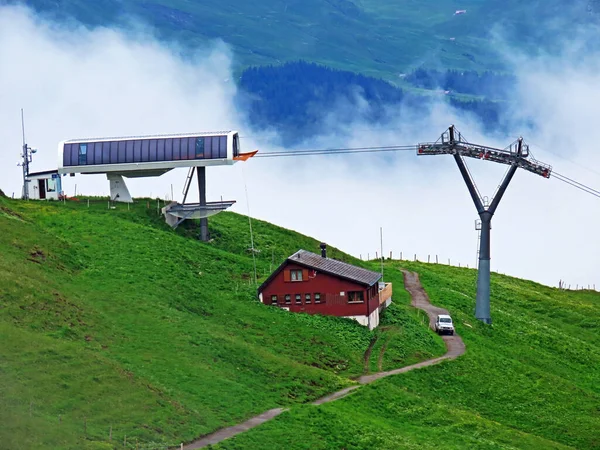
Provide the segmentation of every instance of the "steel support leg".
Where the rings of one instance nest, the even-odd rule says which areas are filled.
[[[206,206],[206,167],[197,167],[197,173],[199,193],[199,200],[200,206]],[[206,242],[209,240],[208,225],[208,220],[206,217],[200,219],[200,231],[199,240]]]
[[[480,214],[481,222],[481,236],[480,243],[479,260],[475,314],[476,319],[491,325],[490,300],[490,247],[491,221],[492,215],[487,211]]]

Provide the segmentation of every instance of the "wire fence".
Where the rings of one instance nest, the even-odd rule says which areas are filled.
[[[393,251],[390,250],[388,260],[407,261],[434,264],[438,264],[469,269],[478,269],[477,264],[470,265],[462,263],[459,261],[452,261],[451,258],[442,258],[437,255],[428,254],[426,258],[420,258],[415,252],[408,255],[401,251],[394,256]],[[576,291],[593,291],[598,292],[595,284],[569,284],[564,280],[560,279],[558,283],[558,288],[561,290]],[[376,250],[373,254],[367,252],[366,261],[381,261],[382,257]],[[498,271],[492,271],[495,273],[506,276],[506,274]],[[362,253],[358,258],[365,260]],[[382,256],[385,260],[386,256]]]
[[[422,262],[445,265],[458,267],[461,268],[477,268],[473,265],[465,264],[458,261],[452,261],[451,258],[442,258],[438,255],[434,255],[428,254],[426,258],[421,258],[416,253],[407,254],[401,251],[394,256],[393,252],[390,250],[388,260]],[[381,256],[377,250],[373,254],[369,253],[366,254],[366,261],[381,261]],[[363,254],[359,254],[359,259],[364,260]],[[374,255],[373,258],[370,256]]]

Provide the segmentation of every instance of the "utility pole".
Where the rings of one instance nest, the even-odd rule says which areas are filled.
[[[382,227],[380,227],[380,242],[381,260],[381,272],[382,280],[383,282],[384,264],[383,243],[382,231]]]
[[[521,137],[508,147],[504,149],[497,149],[467,142],[455,129],[453,125],[434,143],[418,144],[417,155],[430,155],[449,154],[453,156],[474,203],[481,222],[480,231],[477,288],[475,311],[475,317],[484,323],[491,324],[490,300],[490,252],[491,220],[505,192],[517,169],[521,168],[546,178],[550,177],[551,167],[538,161],[529,156],[529,149]],[[465,156],[510,165],[509,169],[500,184],[489,206],[485,204],[463,158]]]

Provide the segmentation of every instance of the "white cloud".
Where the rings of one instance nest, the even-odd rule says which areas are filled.
[[[32,171],[56,168],[56,144],[61,140],[75,137],[129,135],[225,129],[239,129],[245,150],[273,151],[267,136],[255,134],[245,123],[243,111],[237,111],[234,102],[235,87],[231,73],[232,58],[226,46],[218,42],[189,59],[180,58],[174,46],[158,43],[149,31],[138,28],[127,35],[111,29],[87,29],[73,24],[67,29],[38,19],[24,8],[0,7],[0,141],[2,145],[1,189],[20,195],[21,175],[17,164],[21,143],[19,110],[25,107],[28,144],[38,148]],[[358,256],[379,251],[379,227],[384,227],[384,254],[417,255],[422,260],[430,256],[474,267],[476,252],[475,209],[452,157],[417,157],[413,151],[396,154],[370,154],[321,157],[255,159],[230,167],[208,168],[208,198],[236,199],[235,211],[247,213],[242,172],[246,179],[252,215],[313,236]],[[384,126],[372,127],[359,123],[336,130],[336,135],[315,138],[313,145],[332,147],[408,144],[434,139],[453,122],[471,141],[504,147],[520,133],[541,148],[532,147],[538,158],[553,163],[556,169],[591,185],[598,185],[598,174],[553,155],[558,154],[600,171],[595,149],[600,129],[595,124],[600,81],[593,64],[582,64],[572,71],[546,57],[531,64],[522,72],[519,96],[523,116],[535,117],[536,129],[511,129],[504,141],[484,135],[475,123],[441,105],[423,117],[396,117]],[[600,241],[594,237],[600,218],[598,200],[563,184],[518,171],[500,206],[492,230],[492,269],[554,285],[562,278],[572,284],[597,284],[600,289]],[[186,172],[181,169],[157,178],[127,180],[133,196],[166,196],[172,185],[179,199]],[[474,162],[470,165],[484,195],[492,195],[506,167]],[[108,184],[103,176],[65,177],[65,191],[71,195],[75,188],[86,194],[108,194]]]

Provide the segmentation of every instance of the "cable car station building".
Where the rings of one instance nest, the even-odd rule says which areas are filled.
[[[208,232],[207,217],[231,207],[236,201],[206,202],[206,177],[205,170],[207,166],[231,165],[240,160],[244,161],[257,152],[240,154],[239,134],[235,131],[216,132],[111,138],[81,139],[61,141],[58,146],[59,174],[105,174],[110,184],[110,196],[112,201],[132,203],[132,199],[123,177],[144,177],[159,176],[175,168],[182,167],[190,167],[184,190],[183,204],[173,203],[165,208],[164,212],[167,222],[174,228],[184,220],[195,218],[201,220],[201,240],[208,240]],[[199,192],[199,204],[184,204],[195,171],[197,175]]]

